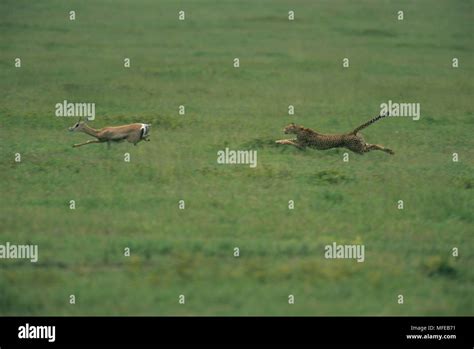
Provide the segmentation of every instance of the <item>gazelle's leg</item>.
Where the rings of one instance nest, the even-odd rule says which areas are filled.
[[[304,147],[297,143],[297,140],[285,139],[281,140],[277,140],[276,142],[277,144],[292,145],[299,148],[299,149],[303,149]]]
[[[129,137],[126,138],[128,142],[136,144],[137,143],[140,141],[140,134],[134,133],[131,134],[127,136]]]
[[[373,144],[366,144],[366,152],[373,150],[378,150],[383,151],[389,154],[393,155],[396,154],[392,150],[381,145]]]
[[[101,141],[99,140],[90,140],[88,141],[83,143],[75,144],[74,143],[73,147],[77,147],[89,144],[96,143],[101,143]]]

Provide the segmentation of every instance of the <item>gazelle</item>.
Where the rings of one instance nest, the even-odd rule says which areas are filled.
[[[95,140],[90,140],[86,142],[72,145],[73,147],[77,147],[89,144],[107,142],[110,147],[110,142],[119,142],[125,140],[135,145],[142,140],[150,141],[149,137],[148,139],[151,124],[137,123],[126,125],[111,127],[106,127],[99,129],[95,129],[87,125],[86,122],[79,120],[75,125],[69,128],[69,131],[74,132],[83,132],[98,139]]]

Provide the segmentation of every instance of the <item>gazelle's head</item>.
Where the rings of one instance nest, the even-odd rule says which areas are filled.
[[[82,131],[85,125],[86,125],[85,121],[83,121],[80,119],[79,118],[78,122],[71,127],[69,127],[69,131],[73,132],[74,131]]]
[[[294,124],[296,123],[292,123],[288,125],[283,129],[283,130],[285,134],[296,134],[301,128],[301,126]]]

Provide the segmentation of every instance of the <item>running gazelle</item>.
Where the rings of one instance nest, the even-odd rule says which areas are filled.
[[[73,147],[77,147],[89,144],[107,142],[110,147],[110,142],[118,142],[126,140],[135,145],[142,140],[149,141],[149,133],[151,124],[140,123],[136,123],[120,126],[106,127],[99,129],[95,129],[87,125],[85,121],[79,120],[75,125],[69,128],[69,131],[74,132],[83,132],[98,139],[83,142],[85,143],[74,144]]]

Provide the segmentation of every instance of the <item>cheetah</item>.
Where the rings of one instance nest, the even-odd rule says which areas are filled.
[[[339,134],[322,134],[308,128],[292,123],[286,126],[283,130],[285,134],[296,134],[296,139],[285,139],[276,141],[277,144],[292,145],[300,149],[304,149],[306,147],[311,147],[320,150],[325,150],[340,147],[344,147],[358,154],[362,154],[374,150],[380,150],[392,155],[394,155],[394,151],[383,146],[382,145],[366,143],[362,135],[357,132],[367,127],[373,123],[389,115],[387,112],[386,114],[380,115],[359,126],[349,133]]]

